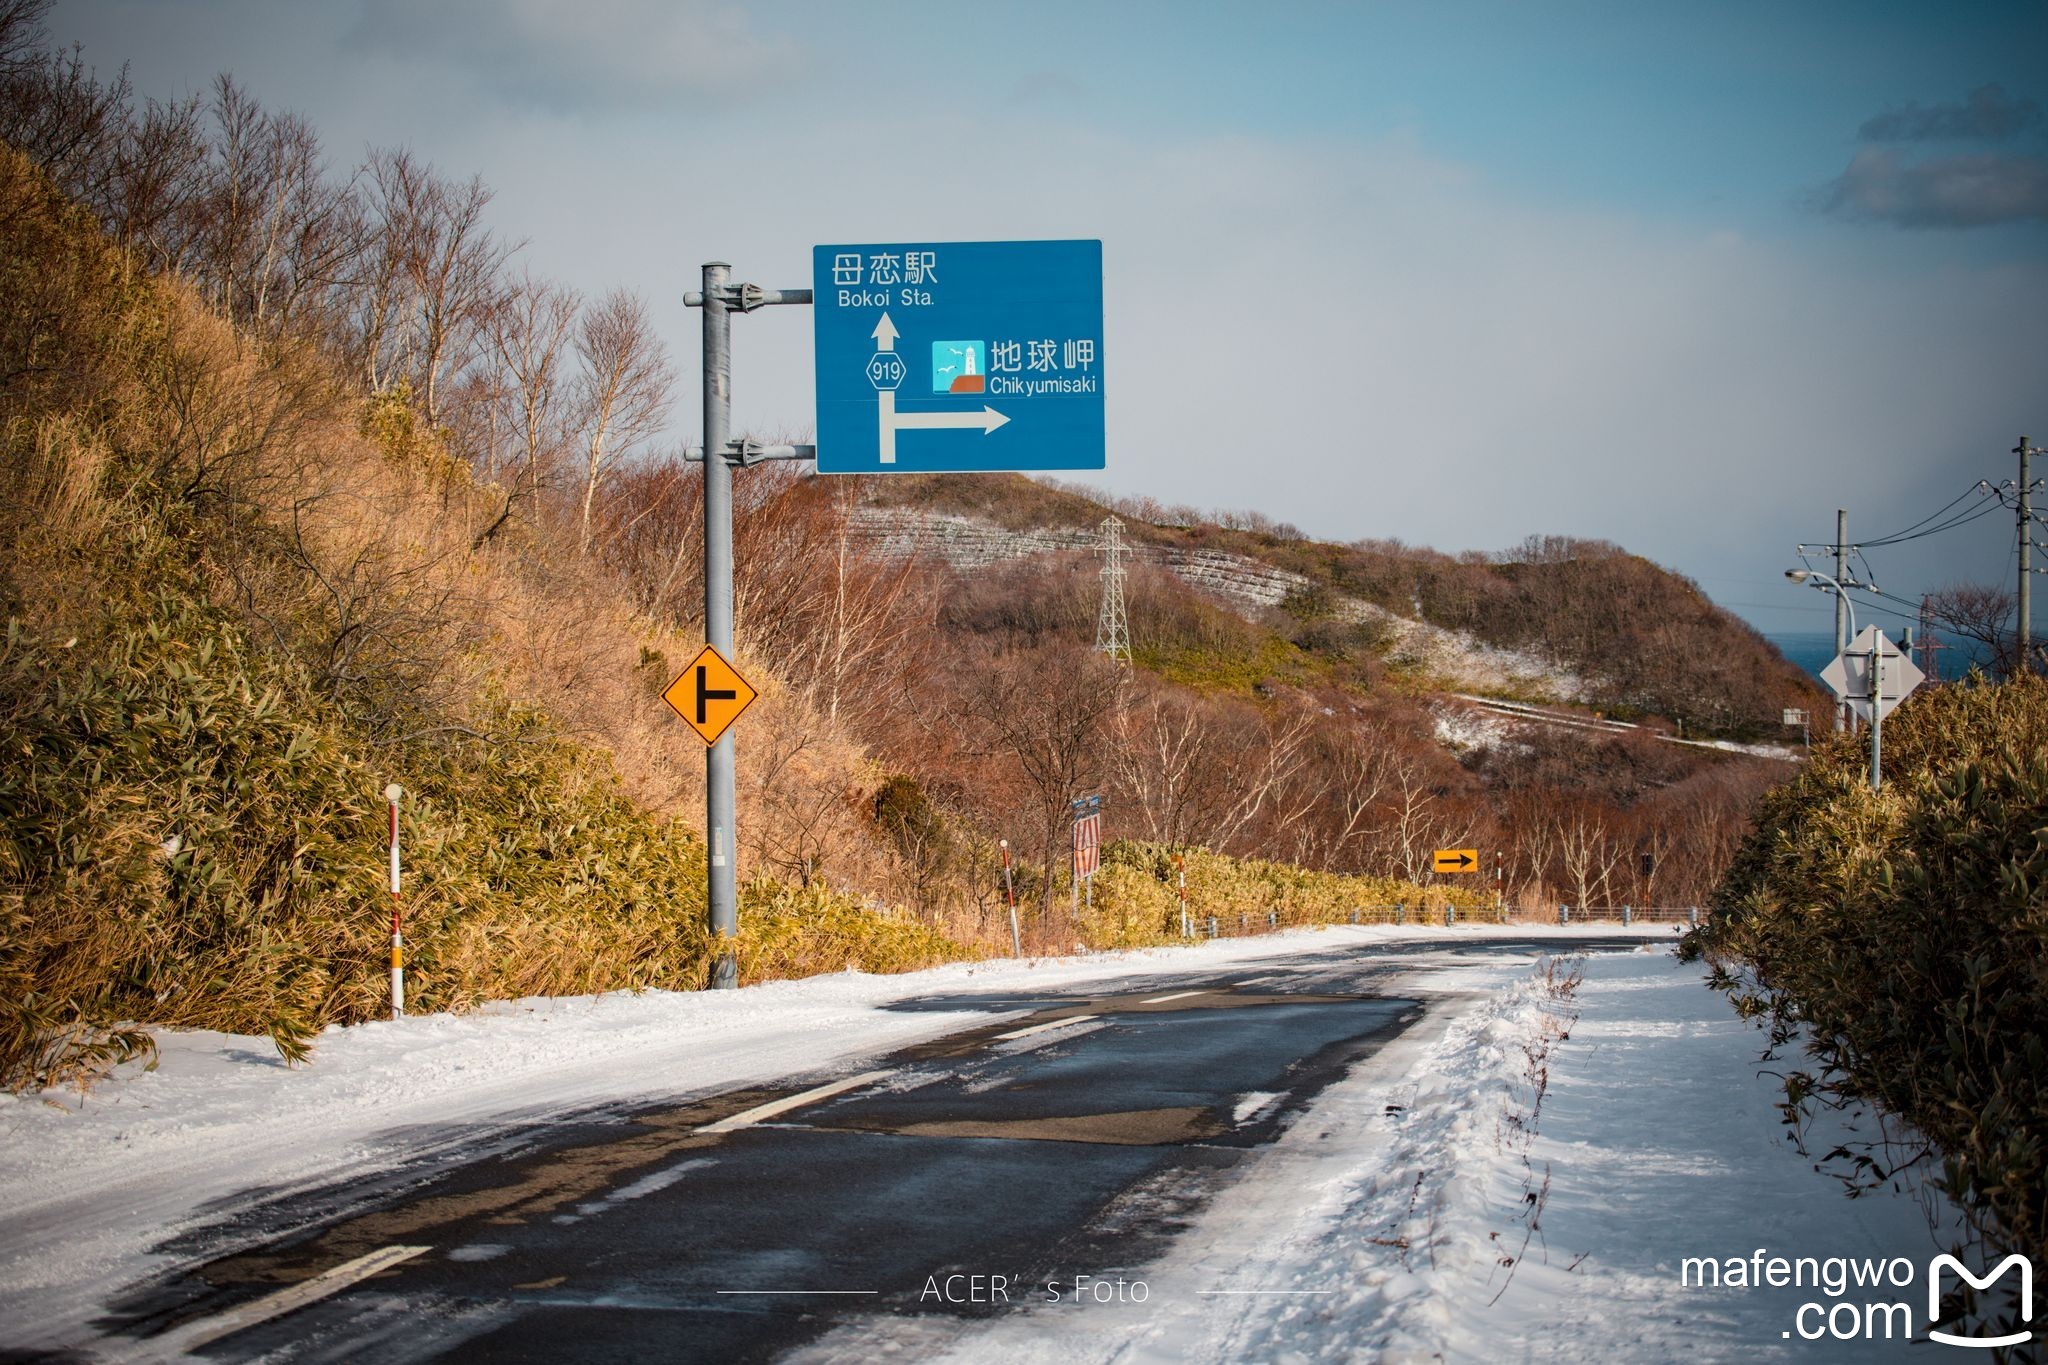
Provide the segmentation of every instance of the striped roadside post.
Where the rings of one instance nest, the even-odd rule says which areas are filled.
[[[389,888],[392,899],[390,973],[392,1019],[401,1019],[404,1013],[404,982],[403,949],[399,898],[400,888],[399,804],[404,789],[394,782],[387,785],[384,792],[389,806]]]

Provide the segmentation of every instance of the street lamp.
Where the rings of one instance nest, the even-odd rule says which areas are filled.
[[[1851,640],[1857,635],[1853,601],[1847,597],[1842,585],[1836,578],[1820,571],[1802,568],[1785,571],[1785,577],[1795,583],[1807,583],[1809,579],[1816,579],[1821,581],[1812,585],[1818,590],[1825,590],[1820,584],[1829,585],[1847,609]]]

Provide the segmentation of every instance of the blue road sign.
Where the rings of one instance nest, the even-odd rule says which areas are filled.
[[[1099,469],[1105,467],[1101,244],[1091,241],[916,243],[814,247],[814,301],[818,471],[854,473]]]

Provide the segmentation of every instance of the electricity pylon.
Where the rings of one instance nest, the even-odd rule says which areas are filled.
[[[1102,588],[1095,650],[1108,654],[1118,664],[1129,664],[1131,660],[1124,592],[1125,571],[1122,564],[1121,532],[1123,524],[1113,514],[1100,523],[1104,561],[1101,571]]]

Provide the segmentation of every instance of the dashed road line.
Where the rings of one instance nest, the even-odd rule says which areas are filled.
[[[137,1358],[159,1359],[186,1354],[214,1341],[318,1301],[403,1262],[428,1252],[430,1247],[393,1245],[359,1256],[301,1282],[240,1305],[215,1316],[184,1324],[168,1333],[137,1344]]]
[[[1086,1021],[1097,1019],[1099,1016],[1091,1014],[1081,1014],[1062,1018],[995,1035],[995,1040],[1002,1041],[1012,1040],[1029,1036],[1055,1029],[1063,1028]]]
[[[882,1291],[870,1290],[814,1289],[755,1289],[751,1290],[716,1290],[717,1295],[746,1296],[815,1295],[860,1296],[877,1296]]]
[[[1142,1000],[1140,1003],[1147,1004],[1158,1004],[1210,993],[1205,990],[1190,990]]]
[[[893,1070],[879,1070],[865,1073],[821,1086],[749,1109],[698,1128],[697,1133],[714,1134],[725,1133],[755,1125],[768,1119],[815,1102],[882,1080],[894,1074]]]

